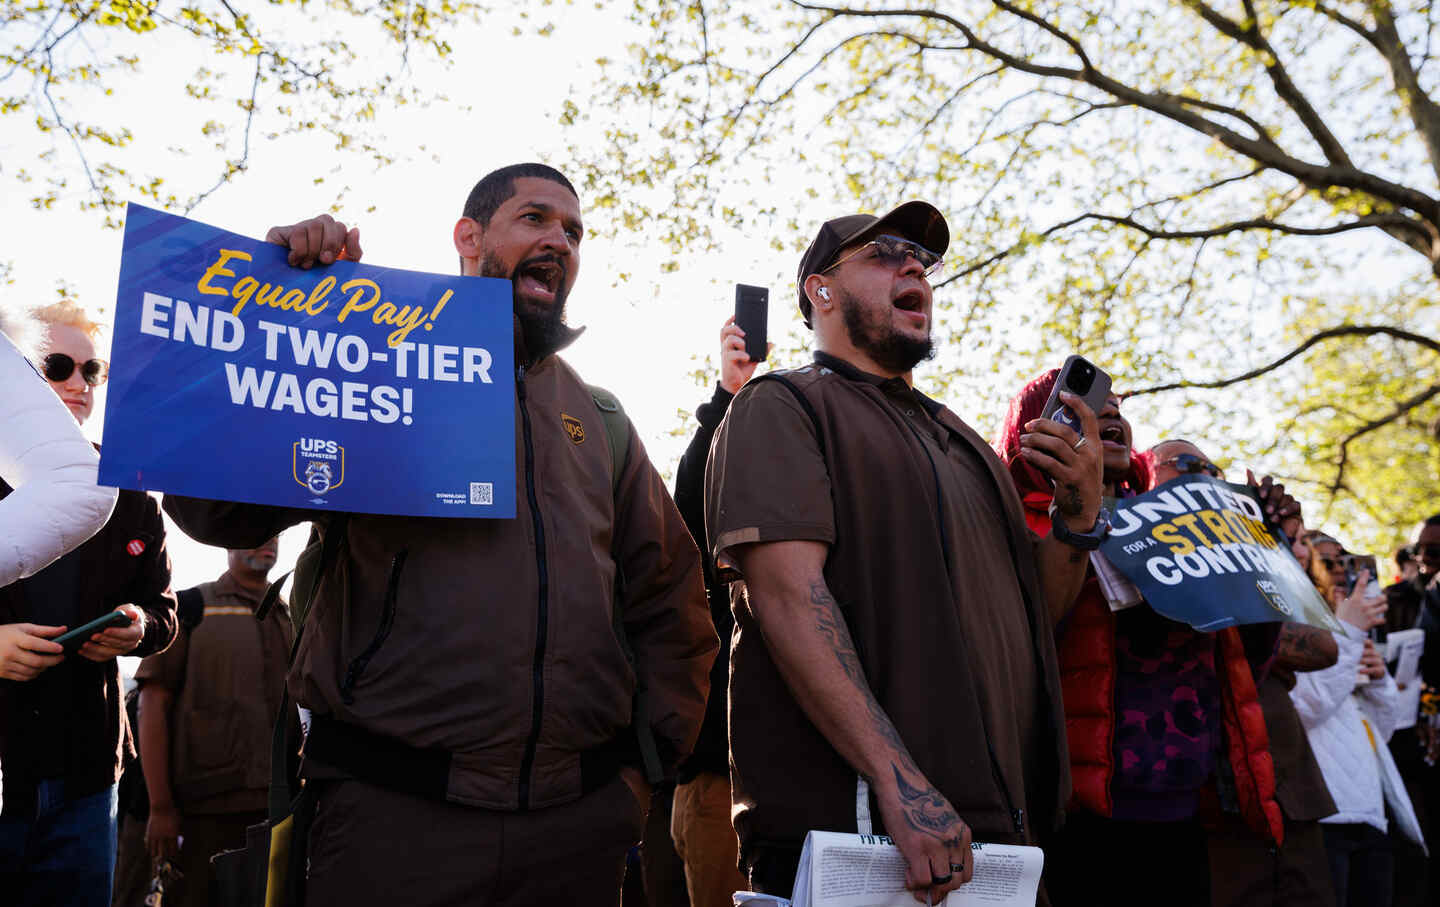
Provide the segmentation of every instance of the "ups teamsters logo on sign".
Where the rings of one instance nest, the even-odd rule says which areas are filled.
[[[562,422],[567,433],[573,443],[580,446],[585,440],[585,431],[582,423],[577,419],[563,412],[561,414]]]
[[[319,438],[303,438],[292,445],[292,478],[315,495],[323,495],[343,484],[345,475],[345,448],[333,441]]]

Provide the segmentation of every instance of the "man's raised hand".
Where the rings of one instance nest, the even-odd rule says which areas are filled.
[[[753,375],[759,363],[750,358],[744,342],[745,333],[736,323],[733,314],[725,322],[721,332],[721,371],[720,383],[723,388],[732,395],[738,393],[740,389]]]
[[[1291,541],[1304,529],[1300,503],[1292,496],[1286,493],[1284,485],[1273,481],[1272,477],[1267,475],[1259,479],[1247,468],[1247,484],[1254,488],[1261,501],[1267,519],[1274,527],[1281,529]]]
[[[266,241],[289,248],[287,263],[307,270],[316,264],[328,265],[338,260],[360,261],[363,253],[360,246],[358,228],[348,228],[327,213],[287,226],[277,226],[270,228],[265,237]]]

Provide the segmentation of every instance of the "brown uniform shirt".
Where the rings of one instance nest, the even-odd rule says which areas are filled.
[[[1056,658],[1034,562],[1035,538],[1024,525],[1020,501],[1002,465],[982,439],[949,411],[900,382],[862,373],[836,358],[817,353],[815,365],[752,383],[737,397],[714,442],[708,475],[706,521],[717,563],[731,563],[730,548],[755,541],[812,540],[829,544],[824,578],[845,616],[870,686],[920,768],[975,830],[977,841],[1030,841],[1054,827],[1069,790]],[[754,846],[798,847],[808,829],[856,830],[855,773],[806,719],[771,660],[741,584],[735,602],[737,624],[731,674],[731,757],[743,861]]]
[[[291,639],[290,621],[283,607],[272,608],[264,621],[257,621],[252,613],[258,598],[239,586],[227,571],[216,581],[199,586],[204,599],[204,618],[193,630],[180,632],[171,648],[144,660],[135,674],[138,684],[160,684],[174,695],[170,718],[172,789],[181,814],[227,813],[265,809],[270,778],[271,739],[284,687]]]

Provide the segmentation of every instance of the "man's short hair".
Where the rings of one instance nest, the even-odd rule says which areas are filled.
[[[1402,568],[1415,560],[1413,552],[1408,546],[1402,546],[1395,551],[1394,560],[1397,567]]]
[[[464,205],[463,216],[474,220],[486,227],[497,209],[515,193],[515,181],[520,178],[537,178],[551,181],[562,186],[578,199],[578,193],[568,179],[559,171],[545,164],[532,162],[511,165],[497,169],[485,175],[472,189]]]

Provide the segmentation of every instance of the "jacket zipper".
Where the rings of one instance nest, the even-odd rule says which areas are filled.
[[[532,725],[521,762],[518,792],[518,809],[523,810],[529,809],[530,779],[542,725],[544,688],[543,671],[547,639],[548,609],[548,575],[544,527],[536,493],[534,477],[534,452],[531,422],[526,403],[525,366],[517,368],[517,395],[522,421],[526,491],[535,535],[536,563],[538,578],[537,631],[532,673],[533,698]]]
[[[402,548],[397,552],[392,561],[381,617],[374,638],[362,653],[352,660],[348,666],[340,691],[342,700],[347,706],[354,703],[354,688],[367,665],[386,640],[393,626],[397,600],[400,575],[409,550]]]

